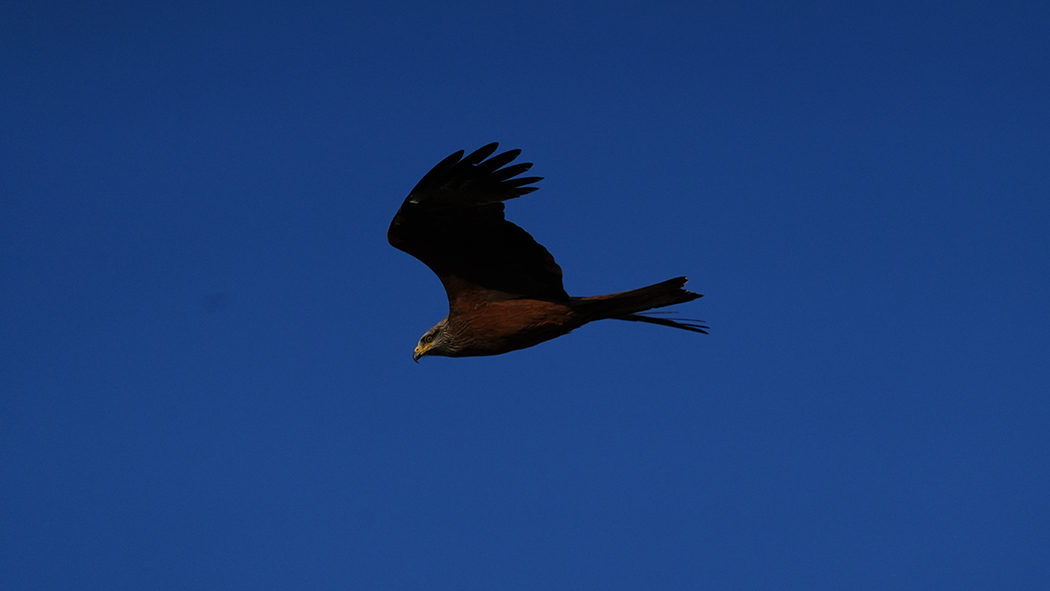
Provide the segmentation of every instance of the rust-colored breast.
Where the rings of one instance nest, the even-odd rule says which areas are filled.
[[[494,355],[532,346],[567,333],[584,324],[584,320],[565,303],[526,299],[485,300],[480,298],[469,305],[465,301],[449,314],[448,328],[457,346],[456,356]]]

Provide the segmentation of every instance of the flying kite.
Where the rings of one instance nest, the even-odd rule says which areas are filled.
[[[494,355],[534,346],[597,320],[612,319],[650,323],[706,334],[707,326],[692,320],[673,320],[640,314],[645,311],[691,301],[703,296],[683,289],[687,279],[679,277],[646,287],[619,293],[586,297],[570,297],[563,288],[561,269],[549,252],[521,228],[505,219],[503,202],[538,190],[530,185],[543,177],[517,177],[531,168],[531,163],[510,164],[522,151],[512,150],[490,157],[499,145],[493,142],[464,157],[462,150],[447,157],[426,174],[410,192],[388,228],[389,244],[424,262],[440,278],[449,299],[449,314],[421,337],[412,355],[415,361],[426,354],[452,357]]]

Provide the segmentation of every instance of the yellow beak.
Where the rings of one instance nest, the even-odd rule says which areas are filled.
[[[418,363],[419,358],[421,358],[429,347],[429,345],[425,346],[418,346],[414,348],[413,356],[413,360]]]

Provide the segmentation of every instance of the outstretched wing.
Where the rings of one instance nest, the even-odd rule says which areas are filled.
[[[539,181],[542,177],[516,177],[530,169],[531,163],[508,165],[520,154],[520,150],[511,150],[489,158],[499,146],[493,142],[464,157],[464,151],[457,152],[444,159],[421,179],[402,204],[388,231],[388,241],[395,247],[410,254],[425,263],[441,280],[447,292],[451,307],[466,299],[505,299],[523,297],[552,300],[568,300],[562,281],[562,271],[548,251],[521,228],[505,219],[503,202],[536,191],[536,187],[525,186]]]

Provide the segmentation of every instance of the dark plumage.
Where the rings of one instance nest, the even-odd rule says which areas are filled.
[[[447,292],[450,308],[448,316],[424,334],[416,348],[413,359],[426,355],[462,356],[493,355],[528,347],[565,334],[587,323],[608,318],[657,324],[706,334],[706,326],[697,322],[645,316],[639,312],[691,301],[703,296],[684,289],[685,276],[622,293],[588,297],[569,297],[562,284],[562,271],[548,251],[526,232],[504,218],[504,202],[537,190],[529,186],[543,177],[517,177],[531,168],[531,163],[510,164],[521,152],[516,149],[492,156],[499,144],[491,143],[464,157],[464,150],[446,157],[420,180],[402,204],[388,231],[388,242],[422,261],[439,277]]]

